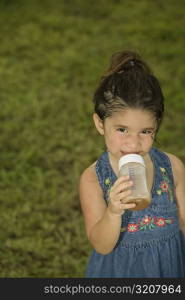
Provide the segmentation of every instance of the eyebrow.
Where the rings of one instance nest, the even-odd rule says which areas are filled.
[[[129,127],[125,125],[121,124],[119,125],[114,125],[115,128],[124,128],[128,129]],[[143,128],[139,129],[141,130],[154,130],[157,128],[153,127],[145,127]]]

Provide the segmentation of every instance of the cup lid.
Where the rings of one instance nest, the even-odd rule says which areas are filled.
[[[137,154],[129,154],[122,156],[119,161],[119,169],[125,164],[131,162],[136,162],[142,164],[144,167],[145,165],[145,164],[144,160],[142,156]]]

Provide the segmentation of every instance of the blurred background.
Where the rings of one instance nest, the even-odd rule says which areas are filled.
[[[104,148],[103,141],[96,131],[92,121],[93,106],[92,97],[100,76],[108,66],[110,57],[113,52],[125,49],[137,50],[149,64],[160,81],[166,100],[166,111],[165,118],[158,136],[158,147],[163,150],[175,154],[185,162],[185,141],[184,137],[185,127],[184,117],[185,109],[184,87],[185,77],[185,0],[179,0],[123,0],[14,0],[0,0],[0,188],[0,277],[83,277],[88,259],[92,249],[85,235],[84,223],[79,201],[78,188],[79,177],[83,170],[98,158]]]

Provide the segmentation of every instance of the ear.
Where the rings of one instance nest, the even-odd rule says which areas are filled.
[[[98,132],[102,135],[104,135],[104,125],[102,119],[100,119],[100,117],[95,113],[93,114],[93,118],[95,125],[95,126]]]

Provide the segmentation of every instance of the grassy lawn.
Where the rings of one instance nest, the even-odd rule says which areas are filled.
[[[103,142],[94,127],[91,116],[93,111],[92,96],[100,76],[109,63],[109,58],[114,51],[125,49],[137,50],[149,63],[161,82],[166,100],[166,116],[158,136],[158,147],[168,152],[174,153],[185,162],[185,141],[184,137],[185,127],[184,117],[185,113],[184,85],[185,79],[185,21],[184,17],[185,1],[141,0],[101,0],[97,1],[73,0],[44,0],[0,0],[0,6],[0,116],[0,149],[0,184],[1,188],[0,199],[0,277],[83,277],[87,261],[92,249],[86,237],[82,214],[80,208],[78,192],[78,183],[81,172],[101,154],[104,147]]]

